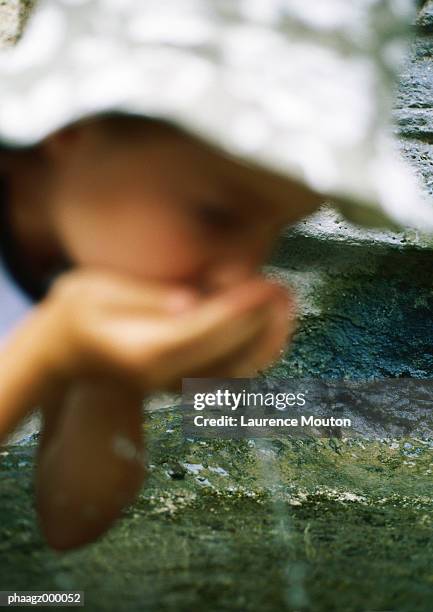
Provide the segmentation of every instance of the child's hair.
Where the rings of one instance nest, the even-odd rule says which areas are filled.
[[[187,136],[186,132],[176,125],[163,119],[135,114],[130,114],[117,111],[108,111],[78,120],[63,127],[59,131],[65,130],[66,131],[82,126],[101,126],[106,134],[110,136],[114,139],[120,139],[128,137],[128,139],[143,138],[144,134],[151,136],[162,135],[168,135]],[[6,156],[9,158],[14,155],[25,154],[36,154],[41,142],[30,145],[17,145],[7,142],[0,141],[0,171],[2,157]]]
[[[186,135],[183,129],[171,122],[160,118],[117,111],[107,111],[77,121],[65,126],[65,130],[72,129],[76,127],[97,125],[102,126],[105,132],[114,138],[122,139],[122,137],[134,138],[138,136],[142,138],[144,133],[150,136],[167,134],[172,135]]]

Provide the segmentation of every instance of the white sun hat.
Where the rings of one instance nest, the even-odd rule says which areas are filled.
[[[409,26],[414,17],[412,0],[221,0],[40,0],[19,44],[0,53],[0,140],[18,145],[33,144],[67,123],[109,110],[115,110],[168,119],[235,156],[285,176],[289,176],[334,199],[349,218],[362,224],[411,226],[433,231],[433,203],[428,202],[410,169],[400,157],[391,135],[392,92],[397,71],[407,50]]]

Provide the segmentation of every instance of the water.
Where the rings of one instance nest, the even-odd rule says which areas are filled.
[[[271,440],[266,439],[250,440],[250,445],[254,450],[259,470],[259,482],[261,487],[268,492],[271,499],[271,506],[273,510],[273,519],[274,527],[272,531],[276,546],[280,547],[287,556],[287,561],[283,570],[284,590],[283,597],[290,609],[297,608],[305,608],[309,603],[308,593],[305,586],[306,582],[307,568],[303,562],[290,560],[294,547],[294,529],[291,518],[290,506],[287,502],[287,497],[284,484],[281,475],[277,454]]]

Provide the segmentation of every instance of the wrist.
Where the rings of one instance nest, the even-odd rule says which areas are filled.
[[[64,349],[66,343],[63,338],[62,327],[60,323],[58,313],[49,300],[45,300],[36,306],[30,314],[10,337],[5,347],[4,356],[8,363],[14,363],[20,359],[28,370],[35,392],[47,388],[50,384],[65,379],[67,375],[66,353]]]
[[[61,383],[60,371],[56,365],[56,359],[51,350],[54,327],[46,308],[37,306],[30,315],[8,338],[0,354],[0,439],[14,428],[18,423],[30,410],[43,404],[48,394]]]
[[[66,329],[61,312],[54,300],[47,299],[43,302],[35,309],[33,321],[30,321],[32,328],[30,332],[35,338],[38,343],[37,352],[37,359],[40,365],[41,376],[48,382],[61,382],[68,378],[71,369],[70,364],[71,359],[70,343],[68,343],[66,336]]]

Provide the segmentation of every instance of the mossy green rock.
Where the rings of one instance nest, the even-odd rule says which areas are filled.
[[[86,610],[104,611],[277,610],[347,611],[386,610],[414,612],[431,610],[433,592],[432,499],[433,444],[428,441],[296,440],[205,441],[184,439],[181,430],[181,412],[177,409],[152,413],[146,428],[149,441],[150,474],[146,485],[136,503],[114,529],[99,542],[73,553],[55,554],[46,547],[35,523],[31,485],[33,447],[11,447],[1,458],[0,552],[2,589],[73,589],[85,591]]]

